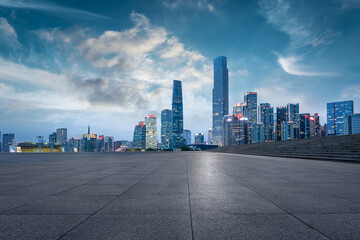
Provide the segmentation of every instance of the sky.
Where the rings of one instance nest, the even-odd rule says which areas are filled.
[[[81,137],[90,123],[93,133],[114,136],[116,140],[132,139],[134,126],[148,114],[156,115],[160,131],[160,113],[162,109],[171,108],[172,90],[172,80],[181,80],[183,85],[184,111],[184,128],[191,130],[193,135],[198,132],[204,132],[206,138],[208,129],[212,124],[213,59],[218,56],[226,56],[228,60],[230,97],[230,113],[235,102],[243,102],[244,92],[258,92],[258,103],[268,102],[275,107],[293,103],[300,103],[300,113],[320,113],[321,123],[326,122],[326,103],[344,100],[354,100],[355,112],[360,112],[360,0],[315,0],[311,1],[263,0],[105,0],[98,1],[68,0],[32,0],[0,0],[0,132],[5,133],[14,133],[17,141],[34,141],[37,135],[47,136],[58,128],[68,128],[68,137]]]

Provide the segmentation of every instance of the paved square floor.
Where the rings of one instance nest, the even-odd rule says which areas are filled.
[[[62,154],[0,154],[0,239],[198,239],[360,239],[360,164],[297,159],[201,152],[174,152],[158,153],[92,153]]]

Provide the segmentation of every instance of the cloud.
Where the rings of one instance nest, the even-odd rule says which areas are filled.
[[[206,10],[210,12],[216,12],[215,6],[214,5],[214,1],[204,0],[164,0],[163,3],[163,4],[165,7],[170,9],[173,10],[177,8],[183,7],[192,8],[196,8],[202,10]]]
[[[0,102],[5,106],[16,100],[16,104],[26,106],[26,109],[42,109],[50,115],[46,119],[56,118],[55,110],[64,112],[64,117],[70,111],[76,111],[80,114],[76,119],[94,119],[93,115],[116,119],[120,118],[121,124],[134,124],[150,113],[155,113],[159,117],[162,109],[171,107],[172,83],[174,79],[182,80],[184,95],[184,123],[189,128],[196,128],[205,131],[210,123],[211,105],[207,103],[211,100],[212,74],[212,63],[199,52],[189,49],[175,36],[162,27],[152,25],[148,18],[141,14],[133,12],[130,17],[133,22],[133,27],[120,31],[106,31],[99,34],[90,30],[79,27],[65,28],[41,29],[33,32],[38,36],[40,45],[45,49],[52,49],[48,59],[31,59],[31,66],[26,64],[29,59],[24,59],[19,63],[12,61],[0,59],[0,83],[10,92],[11,97],[4,94]],[[127,129],[131,132],[132,125],[115,126],[120,131]],[[193,119],[203,119],[205,115],[209,122],[204,125],[203,121],[194,122]],[[59,72],[48,71],[40,64],[46,61],[46,69],[60,69]],[[25,101],[28,97],[32,101]]]
[[[53,14],[60,14],[70,16],[74,18],[92,18],[105,19],[110,20],[110,18],[97,14],[81,10],[70,8],[60,6],[52,3],[36,1],[11,0],[0,0],[0,7],[10,8],[15,9],[27,9],[47,12],[51,12]]]
[[[0,17],[0,33],[3,37],[11,39],[17,39],[17,34],[12,26],[8,23],[7,19]]]
[[[303,76],[334,76],[338,74],[326,72],[316,72],[308,70],[308,68],[300,65],[299,62],[301,60],[299,57],[293,56],[288,57],[278,56],[278,62],[282,69],[286,72],[292,75]]]
[[[341,93],[341,99],[344,100],[352,100],[359,101],[360,99],[360,85],[352,85],[354,86],[350,86],[343,89]]]
[[[290,38],[290,48],[297,49],[309,46],[316,47],[320,45],[325,44],[333,38],[333,37],[338,36],[339,33],[333,31],[327,26],[321,26],[321,22],[317,21],[313,13],[306,12],[306,10],[299,10],[299,7],[293,5],[291,1],[277,0],[260,0],[259,3],[262,15],[267,19],[267,22],[273,25],[281,31],[287,34]]]
[[[341,0],[339,1],[343,3],[342,4],[341,9],[343,10],[356,8],[360,8],[360,1],[358,0]]]

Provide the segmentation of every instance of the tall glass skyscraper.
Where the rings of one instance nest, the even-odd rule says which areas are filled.
[[[145,145],[146,139],[145,141],[146,135],[146,128],[143,121],[140,121],[138,125],[135,126],[133,138],[133,146],[134,148],[145,149],[146,146]]]
[[[273,134],[274,128],[274,111],[273,107],[271,107],[269,103],[261,103],[259,107],[259,122],[263,123],[264,135],[263,133],[264,141],[265,142],[273,142],[274,140]]]
[[[238,145],[243,144],[247,144],[248,142],[248,120],[240,115],[234,115],[236,114],[232,115],[228,115],[224,117],[223,122],[224,131],[223,135],[223,145],[226,146]]]
[[[182,88],[181,81],[177,80],[173,80],[173,88],[172,109],[172,147],[174,148],[178,148],[184,145],[183,134],[183,109],[182,92]]]
[[[349,114],[353,114],[353,102],[351,99],[350,101],[346,101],[327,103],[327,119],[328,131],[328,135],[344,135],[345,133],[345,123],[344,123],[347,118]]]
[[[345,134],[360,134],[360,113],[356,114],[351,114],[346,118],[345,123]]]
[[[300,122],[299,113],[299,103],[293,104],[294,103],[289,103],[287,106],[287,120],[289,124],[292,124],[292,126],[290,126],[289,139],[299,139],[299,126]]]
[[[300,114],[300,139],[310,138],[310,114],[308,113],[302,113],[304,114]]]
[[[191,143],[191,131],[189,130],[185,130],[184,128],[183,134],[185,143],[187,144],[185,145],[190,145]]]
[[[248,92],[244,94],[244,100],[246,107],[245,113],[245,117],[248,118],[248,122],[251,123],[257,123],[257,93],[255,92]]]
[[[163,109],[161,113],[161,144],[163,148],[169,148],[170,143],[172,136],[172,111],[169,109]]]
[[[281,130],[281,123],[285,121],[287,121],[287,108],[286,106],[276,107],[277,114],[276,112],[277,119],[276,117],[276,141],[281,141],[281,135],[282,137]]]
[[[213,100],[213,144],[218,145],[222,145],[223,141],[223,120],[225,115],[228,115],[229,103],[229,91],[227,62],[227,58],[223,56],[220,56],[214,59],[214,81],[213,96],[212,94]]]
[[[156,149],[157,147],[157,130],[156,117],[153,115],[147,115],[145,118],[145,120],[146,138],[145,147],[146,149],[151,148]]]
[[[10,152],[10,144],[14,142],[15,142],[15,140],[14,133],[6,133],[8,134],[3,134],[2,137],[2,148],[3,152]]]

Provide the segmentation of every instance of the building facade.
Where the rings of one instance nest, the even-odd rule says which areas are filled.
[[[276,107],[276,141],[281,141],[281,123],[285,121],[287,121],[287,108],[286,106]]]
[[[146,127],[143,121],[140,121],[138,125],[135,126],[133,137],[133,148],[144,149],[145,149],[146,145]]]
[[[263,136],[264,140],[262,141],[267,142],[273,142],[274,140],[274,111],[273,107],[271,107],[269,103],[261,103],[259,106],[259,122],[263,123],[264,132]]]
[[[213,111],[212,115],[213,119],[213,144],[222,146],[223,141],[223,119],[225,115],[228,115],[229,107],[229,84],[227,62],[227,58],[223,56],[220,56],[214,59],[214,87],[212,93],[212,97]]]
[[[346,119],[348,115],[353,114],[353,102],[351,99],[350,101],[346,101],[327,103],[327,117],[328,135],[344,135],[345,133],[345,119]]]
[[[170,144],[172,136],[172,111],[169,109],[163,109],[161,112],[161,144],[162,148],[168,149],[170,146]]]
[[[195,144],[204,144],[204,134],[202,133],[196,133],[195,136]]]
[[[247,118],[245,118],[240,114],[238,115],[228,115],[224,117],[223,122],[224,133],[223,140],[224,140],[223,145],[226,146],[238,145],[243,144],[247,144],[248,142],[248,122]]]
[[[181,81],[177,80],[173,80],[173,87],[172,108],[172,143],[171,141],[172,148],[178,148],[184,145],[183,134],[183,107],[182,92],[182,88]]]
[[[10,152],[10,145],[15,142],[15,138],[14,133],[7,133],[2,135],[2,151],[5,152]]]
[[[145,118],[145,122],[146,138],[145,147],[146,149],[150,148],[155,149],[157,148],[157,130],[156,117],[153,115],[147,115]]]
[[[300,120],[299,107],[299,103],[293,104],[295,103],[289,103],[287,106],[287,120],[288,122],[292,122],[293,125],[290,127],[292,132],[292,133],[289,134],[291,140],[292,139],[299,139],[300,137]]]
[[[56,143],[61,145],[64,146],[66,145],[67,137],[67,129],[65,128],[59,128],[57,129],[56,130]]]
[[[191,143],[191,131],[189,130],[185,130],[184,128],[183,134],[184,140],[186,145],[190,145]]]
[[[360,134],[360,113],[356,113],[358,114],[352,114],[348,115],[348,116],[345,122],[345,134]]]
[[[300,139],[305,139],[310,138],[310,114],[308,113],[302,113],[304,114],[300,114]]]

